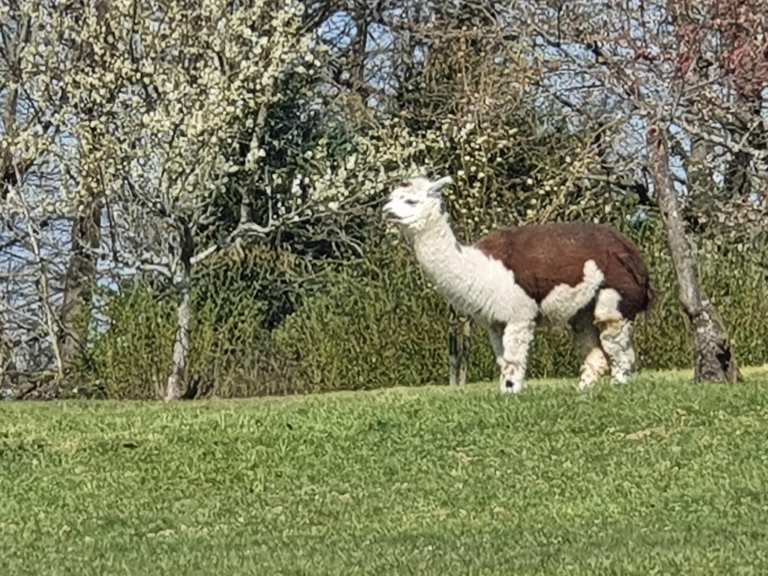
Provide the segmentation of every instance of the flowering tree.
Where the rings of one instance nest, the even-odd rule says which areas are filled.
[[[83,345],[84,332],[72,327],[86,325],[98,262],[117,264],[121,274],[144,270],[171,279],[179,295],[177,332],[172,371],[162,395],[171,400],[180,396],[188,359],[191,313],[190,282],[194,267],[213,254],[252,237],[262,237],[282,227],[312,219],[323,209],[339,210],[348,194],[334,200],[332,190],[312,186],[308,196],[297,189],[295,201],[267,202],[271,209],[265,215],[254,208],[280,184],[280,176],[266,167],[264,138],[272,109],[287,95],[281,91],[289,77],[296,86],[316,72],[319,51],[310,26],[317,26],[317,15],[306,15],[302,2],[276,0],[143,3],[131,0],[108,0],[79,4],[48,2],[13,3],[5,13],[10,18],[4,31],[25,40],[25,49],[12,52],[19,62],[7,65],[15,86],[23,86],[24,104],[31,112],[24,123],[6,123],[2,158],[5,177],[4,196],[26,206],[37,239],[46,208],[71,223],[71,251],[59,301],[47,294],[53,345],[60,353]],[[54,189],[47,197],[32,178],[21,178],[27,166],[49,169]],[[233,190],[239,197],[239,218],[233,222],[221,216],[232,202]],[[3,94],[7,110],[18,110],[13,88]],[[38,265],[51,259],[40,253]]]
[[[273,227],[305,217],[305,205],[262,224],[252,221],[252,194],[269,194],[269,182],[262,179],[263,137],[266,118],[279,97],[278,88],[288,74],[306,74],[315,62],[311,51],[312,37],[302,29],[302,5],[297,2],[259,1],[234,5],[223,0],[200,3],[172,2],[157,7],[135,2],[112,3],[108,19],[93,20],[93,35],[114,48],[96,78],[109,82],[114,74],[120,78],[120,91],[111,114],[98,127],[99,168],[104,176],[114,250],[123,264],[164,274],[178,287],[177,330],[172,369],[163,395],[167,400],[180,397],[188,360],[191,315],[190,284],[193,268],[211,254],[248,235],[266,233]],[[234,229],[223,230],[218,227],[221,197],[232,177],[247,174],[252,186],[241,191],[241,216]]]

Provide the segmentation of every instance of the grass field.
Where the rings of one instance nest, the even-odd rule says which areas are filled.
[[[746,383],[736,386],[693,386],[680,374],[645,374],[630,386],[618,389],[606,384],[581,397],[565,382],[536,382],[520,397],[500,397],[492,385],[390,390],[292,398],[174,404],[90,402],[0,404],[0,574],[229,574],[768,574],[768,371],[749,371]]]

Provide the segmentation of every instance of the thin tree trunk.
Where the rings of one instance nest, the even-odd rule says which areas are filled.
[[[181,398],[187,377],[187,370],[189,361],[190,339],[190,327],[192,314],[191,295],[191,280],[192,266],[191,261],[195,247],[191,231],[187,223],[183,221],[180,224],[180,252],[181,278],[179,284],[179,290],[181,297],[177,310],[177,320],[176,333],[173,351],[172,366],[167,382],[164,397],[165,401],[177,400]]]
[[[679,285],[679,296],[684,310],[691,322],[694,341],[694,380],[730,383],[736,382],[740,376],[736,361],[730,347],[727,333],[718,314],[701,287],[697,273],[696,258],[687,238],[683,220],[669,171],[667,146],[664,128],[654,125],[648,132],[649,166],[654,181],[657,198],[667,235],[667,240]]]
[[[11,347],[10,338],[7,338],[2,316],[0,316],[0,399],[3,399],[3,393],[11,387],[10,377],[8,373],[11,368]]]
[[[242,149],[244,159],[250,151],[256,148],[260,148],[263,140],[266,127],[267,116],[269,111],[268,101],[261,105],[257,114],[251,141],[247,148]],[[252,196],[253,192],[249,187],[242,186],[241,191],[241,196],[239,220],[239,224],[246,224],[254,221],[255,215],[254,200]],[[267,94],[267,99],[271,98],[272,92],[270,89]],[[269,204],[270,223],[272,206]],[[271,197],[266,200],[271,203]]]
[[[4,201],[7,197],[9,188],[18,184],[17,175],[19,172],[23,174],[25,170],[14,165],[14,160],[11,147],[4,147],[3,151],[0,155],[0,201]],[[5,109],[3,115],[5,134],[10,135],[14,133],[18,99],[18,87],[13,85],[5,97]]]
[[[459,373],[459,363],[458,336],[455,325],[451,324],[449,328],[448,341],[449,363],[449,385],[454,386],[458,385]]]
[[[101,238],[100,222],[103,204],[99,198],[94,198],[75,215],[71,231],[71,253],[66,272],[63,302],[60,315],[59,345],[65,367],[69,370],[85,347],[91,316],[92,302],[97,273],[97,257],[94,252],[99,246]]]
[[[57,376],[54,389],[52,391],[54,395],[58,395],[58,388],[64,380],[65,370],[65,366],[63,356],[56,337],[56,323],[55,316],[51,302],[51,294],[49,281],[47,267],[39,254],[39,250],[36,247],[36,256],[40,265],[40,294],[45,312],[47,329],[51,340],[57,371]]]
[[[368,31],[369,33],[369,21],[367,11],[367,6],[363,5],[360,9],[355,19],[356,33],[353,43],[352,51],[353,55],[352,72],[352,88],[360,93],[364,93],[365,81],[365,71]]]
[[[190,343],[191,299],[191,289],[187,278],[182,285],[180,302],[177,308],[177,321],[176,334],[173,352],[173,361],[171,373],[168,378],[164,397],[165,401],[177,400],[181,398],[184,384],[186,380]]]
[[[451,312],[453,319],[450,324],[449,331],[449,384],[452,386],[461,386],[467,384],[467,380],[470,346],[470,325],[468,319],[461,317],[454,317],[455,312]]]
[[[467,318],[462,318],[461,323],[461,362],[459,370],[459,385],[466,385],[468,381],[468,375],[471,344],[471,321]]]
[[[56,325],[56,319],[51,301],[51,293],[47,265],[42,253],[38,239],[40,231],[34,222],[30,208],[23,195],[14,190],[17,199],[24,212],[26,223],[29,243],[38,269],[39,276],[37,280],[37,285],[41,303],[45,316],[47,330],[53,352],[56,365],[56,379],[52,393],[56,395],[58,386],[64,380],[64,364],[57,336]],[[21,181],[21,175],[17,166],[15,170],[17,181]]]
[[[691,149],[686,168],[688,191],[696,205],[700,206],[710,201],[714,184],[713,175],[713,168],[710,156],[714,147],[711,143],[701,138],[693,138],[691,142]]]

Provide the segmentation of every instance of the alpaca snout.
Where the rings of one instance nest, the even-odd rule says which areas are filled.
[[[384,205],[382,209],[384,216],[389,218],[396,217],[396,213],[393,204],[393,200],[391,200],[384,204]]]
[[[394,222],[398,224],[403,224],[405,219],[406,219],[408,214],[404,213],[402,204],[397,198],[392,198],[387,202],[385,203],[382,209],[385,218],[390,221]]]

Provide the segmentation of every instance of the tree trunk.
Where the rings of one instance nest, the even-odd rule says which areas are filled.
[[[666,231],[668,244],[679,285],[679,296],[684,310],[691,322],[694,341],[694,382],[705,381],[735,383],[740,376],[735,357],[732,353],[725,328],[716,310],[705,294],[698,279],[696,257],[688,241],[669,170],[666,137],[663,127],[654,126],[648,131],[649,167],[654,181],[657,198]]]
[[[470,347],[470,324],[468,319],[462,317],[454,318],[449,327],[449,383],[451,386],[460,385],[465,385],[467,381]],[[451,312],[452,317],[455,313]]]
[[[369,21],[367,11],[367,6],[362,5],[355,18],[356,32],[352,48],[352,86],[353,90],[363,94],[366,83],[365,80],[365,69],[367,54],[367,41],[369,30]]]
[[[97,257],[94,252],[99,246],[101,237],[100,223],[102,208],[101,199],[93,198],[83,209],[78,211],[73,222],[71,232],[71,253],[66,272],[63,302],[59,318],[60,323],[58,340],[64,366],[69,369],[83,350],[86,342],[91,316],[91,308],[97,273]]]
[[[11,389],[10,375],[8,373],[12,368],[12,348],[9,337],[7,337],[4,326],[2,316],[0,316],[0,400],[4,399],[4,394]]]
[[[177,321],[176,334],[173,352],[173,361],[171,373],[167,381],[164,400],[168,401],[177,400],[181,398],[184,385],[186,380],[190,343],[191,301],[191,289],[187,278],[183,281],[181,289],[181,300],[177,308]]]
[[[181,297],[177,310],[177,322],[171,372],[168,378],[164,398],[165,402],[181,399],[186,382],[190,345],[190,328],[192,312],[191,299],[191,280],[192,266],[191,261],[195,247],[191,231],[186,221],[180,222],[179,241],[181,278],[178,284]]]
[[[468,381],[468,373],[470,360],[471,340],[471,321],[467,318],[463,318],[461,328],[462,339],[461,354],[461,358],[462,360],[459,373],[459,381],[460,385],[465,385]]]

